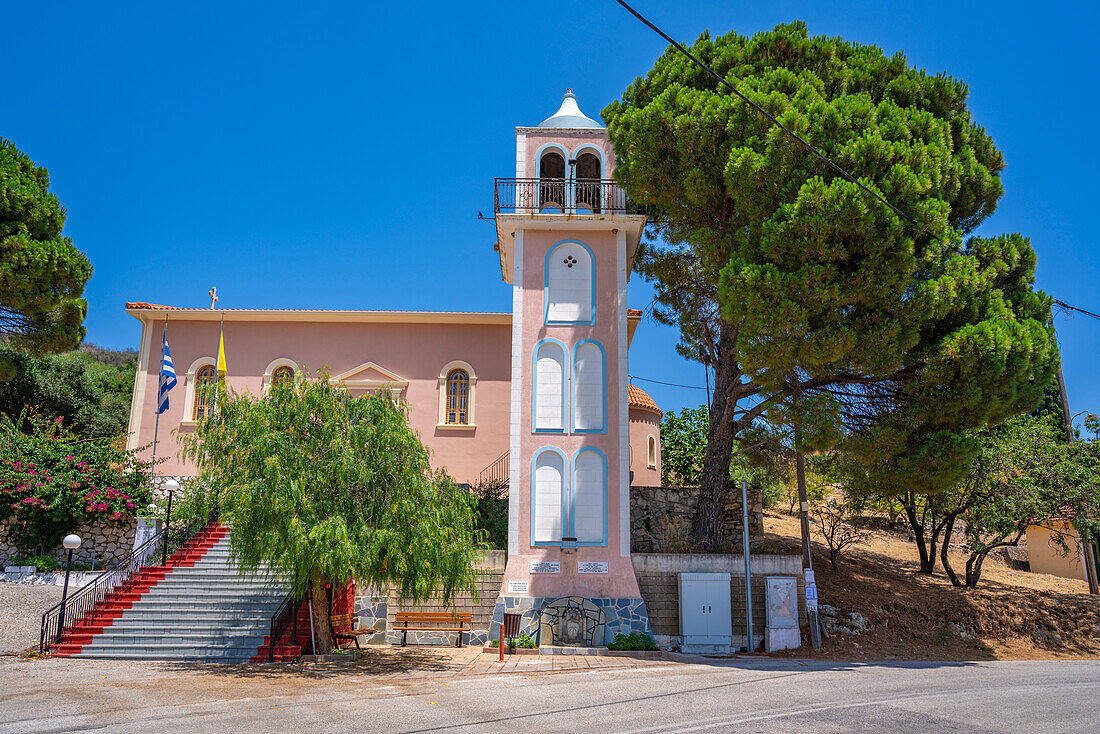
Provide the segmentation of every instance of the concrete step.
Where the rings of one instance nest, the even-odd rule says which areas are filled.
[[[156,602],[160,600],[149,600],[145,602],[139,602],[129,609],[124,611],[123,616],[129,618],[135,618],[143,616],[168,614],[180,619],[201,615],[223,615],[241,613],[249,614],[268,613],[278,608],[278,600],[227,600],[220,602],[205,600],[197,600],[188,606],[185,612],[181,612],[179,604],[174,603],[166,604]]]
[[[133,621],[138,624],[147,623],[167,622],[178,626],[185,623],[194,624],[206,624],[245,625],[251,623],[263,626],[267,626],[276,606],[269,609],[258,608],[254,610],[212,610],[202,611],[187,615],[186,622],[177,611],[158,611],[135,613],[128,613],[115,621],[110,627],[122,621]]]
[[[146,634],[116,633],[106,630],[93,638],[88,647],[134,646],[143,647],[150,645],[179,645],[206,646],[231,645],[235,647],[249,647],[256,649],[262,642],[265,635],[256,633],[250,630],[245,632],[210,634],[187,633],[171,634]]]
[[[165,584],[158,584],[148,589],[145,594],[162,593],[187,593],[193,591],[204,591],[208,594],[213,593],[229,596],[242,593],[249,594],[270,592],[284,594],[290,589],[280,584],[272,584],[261,582],[237,582],[222,580],[205,583],[191,579],[185,583]]]
[[[153,632],[160,634],[172,634],[178,632],[184,632],[197,634],[216,635],[223,632],[237,634],[237,633],[258,634],[260,630],[267,635],[268,626],[256,626],[254,618],[237,622],[230,620],[223,624],[204,620],[200,622],[189,620],[186,628],[181,627],[175,620],[154,620],[146,622],[137,622],[129,620],[121,620],[105,628],[104,632],[114,631],[130,633]]]
[[[223,649],[204,647],[182,646],[148,646],[138,647],[85,648],[71,657],[83,659],[103,659],[202,662],[247,663],[256,653],[257,648],[247,649]]]

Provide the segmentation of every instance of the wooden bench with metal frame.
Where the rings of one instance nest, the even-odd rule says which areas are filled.
[[[334,614],[330,615],[330,623],[334,645],[339,649],[340,640],[345,640],[350,639],[354,641],[356,649],[361,649],[358,639],[358,635],[365,634],[373,634],[379,631],[375,628],[356,628],[358,624],[358,615],[354,613],[348,614]],[[337,626],[349,626],[353,629],[347,632],[336,632]]]
[[[407,631],[425,631],[458,632],[455,647],[461,647],[463,632],[471,632],[471,613],[447,612],[396,612],[394,616],[394,626],[393,630],[402,632],[402,646],[406,646]],[[438,624],[443,624],[448,622],[459,625],[450,627],[424,626],[429,623]]]

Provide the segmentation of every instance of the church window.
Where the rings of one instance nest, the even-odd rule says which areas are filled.
[[[469,423],[468,414],[468,402],[470,381],[467,372],[461,369],[454,369],[448,374],[446,384],[446,423],[453,425],[465,425]]]
[[[594,340],[584,340],[575,346],[572,371],[573,419],[573,430],[580,432],[606,432],[606,374],[605,355],[602,346]]]
[[[547,339],[536,344],[534,373],[535,383],[534,389],[533,422],[535,432],[564,432],[566,423],[567,389],[565,349],[560,341]]]
[[[272,385],[279,385],[292,383],[294,378],[294,369],[286,364],[275,369],[272,375]]]
[[[214,365],[206,364],[195,372],[195,388],[193,418],[196,420],[209,415],[212,401],[212,390],[216,377],[216,370]]]
[[[593,319],[594,286],[592,272],[593,265],[591,253],[585,246],[575,242],[565,242],[551,249],[546,258],[545,267],[545,321],[549,324],[574,323],[590,324]]]
[[[606,505],[607,501],[607,465],[605,455],[593,448],[583,448],[574,455],[570,519],[571,535],[581,545],[605,545],[607,541]]]
[[[657,453],[656,437],[650,434],[647,439],[647,453],[648,457],[647,464],[649,469],[656,469]]]
[[[438,376],[438,387],[439,403],[437,429],[473,430],[477,427],[475,418],[477,376],[472,365],[462,360],[454,360],[443,366]]]
[[[565,483],[565,455],[554,449],[546,448],[537,453],[533,461],[531,506],[532,510],[531,539],[533,545],[561,543],[566,522],[564,503],[566,490]]]

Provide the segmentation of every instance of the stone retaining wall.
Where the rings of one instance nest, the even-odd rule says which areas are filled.
[[[75,533],[82,538],[82,546],[73,553],[73,564],[92,565],[94,559],[100,568],[107,567],[121,560],[133,550],[133,542],[137,521],[132,519],[115,523],[100,523],[98,529],[95,522],[87,523],[76,529]],[[9,564],[10,560],[22,554],[8,540],[9,522],[0,520],[0,567]],[[59,540],[57,546],[46,553],[56,559],[59,564],[64,564],[66,553]]]
[[[632,553],[690,553],[695,550],[690,528],[695,514],[699,489],[692,487],[667,487],[633,486],[630,490],[630,509]],[[741,487],[731,485],[723,515],[723,552],[741,551],[742,541]],[[762,493],[750,486],[748,494],[750,507],[749,516],[750,543],[754,548],[764,535]]]

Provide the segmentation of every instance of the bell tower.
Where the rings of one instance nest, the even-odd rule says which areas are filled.
[[[516,177],[495,179],[494,204],[502,278],[513,287],[510,418],[508,562],[494,619],[494,635],[504,612],[522,613],[521,629],[544,645],[571,644],[604,645],[618,632],[649,632],[648,618],[630,559],[627,328],[627,283],[646,217],[634,212],[611,176],[615,160],[605,126],[582,113],[570,89],[557,112],[535,127],[516,127]]]

